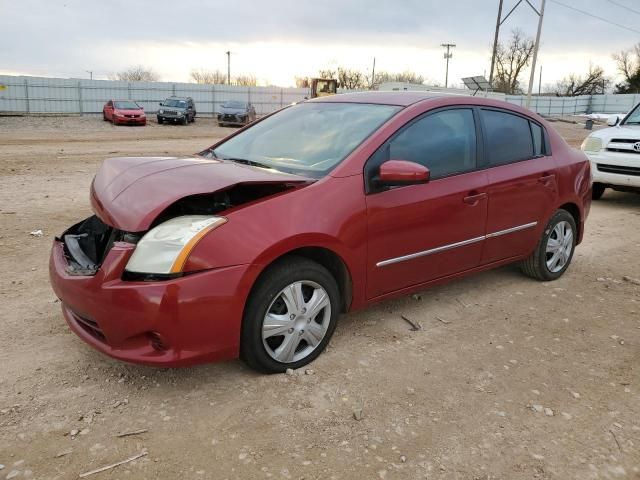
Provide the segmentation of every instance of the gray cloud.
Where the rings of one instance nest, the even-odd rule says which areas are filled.
[[[119,49],[140,42],[151,42],[168,45],[175,42],[239,43],[261,41],[278,41],[308,43],[334,48],[338,45],[383,45],[401,48],[406,47],[434,48],[444,41],[457,42],[458,49],[489,56],[498,0],[406,0],[390,1],[338,0],[307,1],[280,0],[260,1],[138,0],[134,1],[116,0],[18,0],[4,3],[0,26],[0,37],[3,47],[0,51],[0,67],[7,70],[41,73],[48,71],[65,72],[78,70],[83,65],[97,65],[101,60],[95,56],[108,51],[116,57]],[[631,46],[637,39],[637,35],[567,9],[548,0],[544,27],[542,53],[588,52],[601,56]],[[566,3],[633,27],[640,16],[604,0],[561,0]],[[534,35],[537,18],[524,1],[502,27],[503,38],[513,28],[521,28],[530,35]],[[505,0],[506,12],[517,0]]]

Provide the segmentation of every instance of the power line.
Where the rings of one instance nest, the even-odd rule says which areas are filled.
[[[632,12],[640,15],[640,11],[636,10],[632,8],[617,2],[613,0],[607,0],[611,3],[618,6],[619,7],[626,9]]]
[[[556,4],[583,14],[610,24],[618,27],[624,29],[640,34],[640,30],[637,30],[617,23],[596,15],[574,7],[567,5],[556,0],[549,0]]]

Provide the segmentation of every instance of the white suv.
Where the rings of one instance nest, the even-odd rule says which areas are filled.
[[[607,124],[612,127],[592,132],[583,142],[581,148],[590,160],[593,179],[593,199],[599,199],[603,194],[606,188],[622,191],[631,191],[640,192],[640,103],[630,111],[622,120],[617,116],[610,117]]]

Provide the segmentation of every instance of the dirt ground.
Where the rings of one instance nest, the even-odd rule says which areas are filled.
[[[328,350],[311,366],[313,374],[262,376],[237,361],[177,370],[140,367],[114,361],[92,350],[68,330],[48,282],[47,261],[53,236],[89,214],[88,188],[99,163],[108,156],[184,154],[199,151],[230,131],[205,118],[190,126],[114,127],[98,118],[4,118],[0,120],[0,394],[0,478],[73,479],[82,473],[147,452],[146,456],[89,478],[134,479],[304,479],[575,479],[640,478],[640,286],[624,280],[622,276],[640,277],[640,195],[609,192],[592,207],[583,244],[578,247],[570,270],[557,282],[540,283],[524,277],[512,266],[477,275],[342,317]],[[575,126],[553,123],[575,147],[587,133]],[[410,331],[401,314],[421,323],[422,331]],[[141,429],[147,432],[120,438],[116,434]],[[29,232],[42,228],[43,237],[31,237]],[[362,418],[356,421],[353,411],[362,408]]]

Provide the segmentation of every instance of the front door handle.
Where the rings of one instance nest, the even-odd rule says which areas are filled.
[[[480,200],[481,200],[487,197],[487,193],[483,193],[471,192],[469,195],[463,198],[463,202],[472,206],[474,206],[478,204]]]

